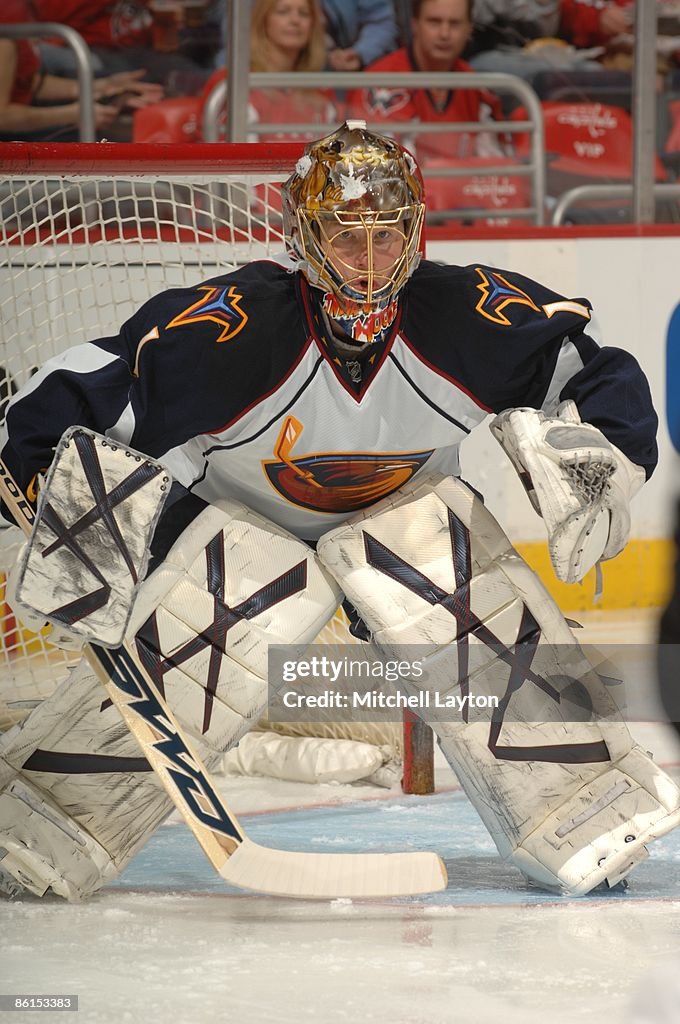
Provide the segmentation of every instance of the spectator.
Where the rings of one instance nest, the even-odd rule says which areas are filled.
[[[251,70],[286,73],[323,70],[326,59],[321,10],[316,0],[254,0],[251,15]],[[248,123],[308,123],[312,125],[326,125],[341,120],[335,96],[331,89],[250,89],[248,108]],[[179,101],[170,100],[141,112],[135,119],[135,141],[170,142],[181,138],[185,141],[199,139],[205,103],[213,88],[226,74],[220,69],[214,73],[194,107],[188,109],[185,102],[180,113],[181,123],[177,124],[176,105]],[[308,133],[272,132],[265,134],[251,133],[248,141],[271,141],[295,138],[313,138],[318,133],[315,128]]]
[[[591,55],[581,53],[570,44],[568,37],[560,38],[561,0],[474,0],[474,32],[465,54],[474,70],[482,72],[501,72],[517,75],[533,83],[535,76],[541,72],[560,71],[598,71],[601,67]]]
[[[326,59],[326,51],[322,24],[321,11],[316,0],[254,0],[251,15],[251,70],[272,72],[319,71],[323,69]]]
[[[32,41],[0,38],[0,138],[4,141],[51,139],[70,141],[78,138],[76,127],[79,121],[80,107],[77,81],[43,73],[37,48]],[[95,106],[95,123],[98,131],[105,134],[111,130],[123,109],[138,108],[157,101],[163,95],[160,86],[140,81],[145,70],[135,70],[97,79],[94,84]]]
[[[473,16],[474,30],[469,53],[475,50],[487,50],[502,46],[514,48],[523,46],[528,41],[536,38],[557,37],[559,28],[561,0],[473,0]]]
[[[367,70],[371,72],[403,71],[468,72],[473,69],[460,57],[472,33],[472,0],[412,0],[411,44],[372,64]],[[378,88],[353,91],[348,97],[348,106],[353,116],[364,118],[370,123],[394,121],[445,122],[475,122],[500,117],[500,105],[497,98],[486,91],[475,89],[400,89]],[[420,160],[426,162],[430,158],[498,155],[501,150],[496,134],[491,132],[438,134],[421,133],[407,143],[409,148],[415,148]]]
[[[599,60],[605,69],[632,72],[633,63],[635,2],[631,0],[562,0],[562,32],[570,37],[577,47],[601,47],[604,51]],[[655,0],[659,19],[657,37],[657,92],[663,91],[665,75],[677,67],[680,56],[680,48],[677,37],[678,7],[676,0]],[[650,6],[655,1],[649,0]]]
[[[633,21],[633,5],[631,0],[561,0],[561,19],[562,33],[577,47],[582,48],[607,45],[618,36],[631,32]]]
[[[256,71],[321,71],[327,61],[321,8],[316,0],[254,0],[251,18],[251,70]],[[324,125],[341,120],[333,90],[311,89],[252,89],[250,93],[248,115],[250,123],[294,122]],[[275,132],[264,135],[252,133],[249,137],[250,141],[271,141],[295,138],[313,138],[317,128],[308,133]]]
[[[322,0],[322,9],[325,19],[328,52],[327,67],[335,71],[350,71],[359,70],[395,50],[397,46],[397,26],[394,6],[391,0]]]
[[[91,50],[95,75],[105,75],[145,67],[149,81],[167,85],[179,74],[194,80],[194,87],[197,92],[209,75],[206,71],[179,51],[179,31],[183,18],[183,6],[178,0],[126,0],[29,0],[34,12],[33,21],[59,22],[73,28],[81,34]],[[75,58],[70,48],[48,42],[42,46],[43,63],[47,72],[72,77],[76,74]],[[154,32],[154,18],[157,24],[170,18],[176,21],[172,46],[159,41],[159,34]]]

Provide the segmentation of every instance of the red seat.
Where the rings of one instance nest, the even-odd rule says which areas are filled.
[[[425,176],[425,187],[428,209],[433,212],[445,210],[486,209],[500,214],[504,211],[529,207],[531,203],[530,180],[525,176],[509,173],[485,173],[485,168],[512,165],[515,161],[505,158],[486,158],[477,157],[466,159],[462,164],[470,173],[463,176],[438,177],[433,173],[438,168],[451,167],[454,161],[428,159],[421,164]],[[480,225],[499,226],[507,223],[518,224],[532,223],[530,217],[505,217],[498,215],[476,219]],[[469,218],[462,212],[451,218],[458,222],[468,222]]]
[[[633,133],[631,117],[621,108],[598,103],[571,103],[543,102],[542,106],[544,118],[546,150],[549,176],[587,180],[591,182],[599,180],[629,182],[632,177],[633,153]],[[523,133],[514,136],[514,145],[519,156],[529,156],[529,137]],[[655,171],[657,181],[665,181],[668,177],[661,161],[657,157]],[[525,120],[528,116],[525,108],[517,108],[511,115],[511,120]],[[549,186],[548,192],[556,191]]]
[[[133,130],[132,141],[136,143],[141,142],[163,143],[194,142],[199,138],[200,125],[199,121],[201,101],[199,97],[179,97],[160,101],[135,111],[133,115]]]

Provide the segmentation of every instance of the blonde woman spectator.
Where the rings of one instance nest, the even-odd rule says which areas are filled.
[[[251,16],[251,71],[292,72],[321,71],[326,63],[325,41],[321,11],[316,0],[255,0]],[[248,118],[250,123],[306,123],[317,126],[306,133],[274,132],[263,134],[252,133],[249,137],[250,141],[270,141],[294,138],[313,138],[318,132],[318,126],[332,123],[339,118],[335,96],[330,89],[252,89],[249,98]]]
[[[325,46],[321,12],[316,0],[255,0],[251,12],[251,70],[285,73],[323,70],[326,60]],[[310,131],[292,132],[282,129],[264,133],[250,132],[248,141],[268,141],[315,138],[320,125],[326,126],[341,120],[339,105],[332,90],[322,89],[300,89],[287,87],[275,89],[250,89],[247,115],[249,125],[287,123],[310,124]],[[226,76],[221,68],[213,74],[194,104],[189,100],[183,100],[179,126],[172,112],[179,101],[169,100],[136,116],[134,140],[160,142],[200,140],[205,104],[216,84]],[[224,132],[224,113],[220,132]]]
[[[321,71],[326,63],[325,39],[320,9],[315,0],[255,0],[251,14],[251,70],[265,72]]]

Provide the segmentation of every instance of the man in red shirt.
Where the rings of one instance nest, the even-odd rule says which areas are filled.
[[[410,45],[382,58],[367,68],[369,72],[405,71],[466,72],[474,70],[460,58],[472,31],[472,0],[415,0],[412,4],[412,40]],[[386,87],[354,91],[348,95],[348,104],[353,116],[361,117],[372,123],[391,121],[450,122],[474,122],[500,118],[500,103],[493,94],[477,89],[396,89]],[[406,143],[409,149],[415,149],[420,160],[435,157],[492,156],[500,151],[498,136],[490,133],[419,134]]]

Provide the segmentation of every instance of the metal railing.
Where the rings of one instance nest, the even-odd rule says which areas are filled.
[[[36,22],[16,24],[0,24],[0,37],[15,39],[32,38],[61,38],[73,52],[76,60],[79,97],[79,138],[81,142],[96,142],[95,125],[93,67],[90,49],[80,33],[66,25],[49,22]]]
[[[537,225],[544,224],[545,192],[545,151],[542,108],[535,92],[523,79],[509,74],[468,72],[383,72],[362,76],[359,87],[356,73],[348,72],[285,73],[251,73],[248,77],[249,89],[306,89],[335,90],[369,88],[467,90],[471,89],[510,94],[519,100],[527,112],[527,120],[459,122],[390,121],[371,124],[375,129],[392,134],[406,133],[413,134],[492,133],[498,135],[528,133],[530,138],[529,155],[527,161],[492,164],[472,170],[464,165],[436,168],[437,177],[469,177],[472,172],[480,176],[496,174],[528,176],[532,182],[532,206],[521,210],[463,209],[464,216],[531,216]],[[204,109],[202,131],[205,142],[219,141],[221,116],[228,99],[228,83],[225,78],[214,86],[207,98]],[[273,133],[308,133],[320,130],[318,124],[278,122],[247,125],[247,133],[258,136]],[[233,141],[232,134],[228,129],[229,141]]]
[[[633,209],[635,198],[634,184],[618,184],[584,185],[575,187],[561,194],[554,208],[551,220],[552,226],[561,226],[568,210],[579,203],[594,200],[622,200]],[[665,183],[653,185],[653,201],[680,199],[680,184]]]

